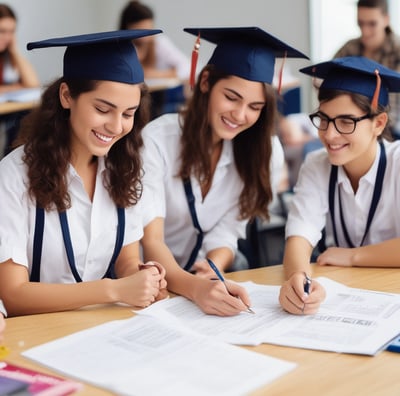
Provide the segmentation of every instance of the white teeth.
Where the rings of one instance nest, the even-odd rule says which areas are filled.
[[[94,132],[95,136],[104,142],[110,142],[113,138],[108,136],[102,135],[96,132]]]
[[[223,118],[223,120],[226,124],[232,128],[236,128],[239,126],[236,124],[232,123],[228,120],[225,118]]]

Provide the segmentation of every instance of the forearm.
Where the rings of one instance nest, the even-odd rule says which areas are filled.
[[[224,271],[228,270],[231,265],[232,265],[234,257],[234,255],[231,249],[226,247],[221,247],[212,250],[208,252],[207,257],[211,259],[220,270]]]
[[[312,247],[308,241],[305,238],[297,236],[290,236],[286,241],[283,262],[284,271],[286,279],[289,279],[294,273],[299,272],[305,272],[311,276],[312,269],[311,271],[310,259],[312,251]]]
[[[31,88],[38,87],[40,84],[38,77],[33,67],[19,52],[16,51],[11,53],[12,61],[14,65],[18,69],[20,76],[20,82],[23,88]]]
[[[359,247],[353,249],[353,254],[351,262],[351,265],[357,267],[400,267],[399,256],[400,258],[400,238],[395,238],[376,244]]]
[[[2,298],[6,306],[10,316],[33,314],[62,311],[77,309],[89,305],[111,303],[116,302],[113,291],[112,283],[116,280],[106,279],[87,282],[82,282],[71,284],[54,284],[27,282],[15,287],[2,290]]]

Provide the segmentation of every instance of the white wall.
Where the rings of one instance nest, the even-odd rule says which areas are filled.
[[[193,37],[181,31],[184,27],[215,26],[259,26],[306,54],[310,53],[308,0],[178,0],[142,0],[155,10],[157,27],[162,29],[183,50],[190,56],[193,45]],[[18,29],[17,33],[19,44],[25,55],[34,65],[42,82],[46,84],[61,75],[63,49],[56,48],[25,51],[27,42],[53,37],[117,29],[120,12],[127,0],[8,0],[4,1],[16,11],[18,19]],[[307,96],[307,78],[297,73],[297,69],[310,63],[305,60],[288,60],[287,65],[304,83],[303,97]],[[199,58],[205,63],[211,54],[211,46],[203,42]]]

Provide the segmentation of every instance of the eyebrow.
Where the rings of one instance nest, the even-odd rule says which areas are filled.
[[[238,93],[238,92],[234,90],[229,88],[226,88],[224,89],[232,93],[237,96],[241,99],[243,99],[243,96]],[[256,105],[260,104],[261,105],[265,105],[266,103],[266,101],[254,101],[256,102],[251,102],[252,106],[253,105],[257,104]]]
[[[97,101],[105,104],[111,107],[116,109],[117,107],[116,105],[106,100],[98,98],[96,98]],[[126,109],[124,110],[135,110],[140,106],[138,105],[134,106],[133,106]]]

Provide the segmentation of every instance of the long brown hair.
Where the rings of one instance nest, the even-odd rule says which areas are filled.
[[[242,132],[233,139],[233,147],[235,163],[238,173],[243,182],[243,187],[239,199],[240,218],[245,219],[253,218],[257,216],[268,219],[269,215],[268,206],[272,199],[270,165],[272,150],[272,137],[277,112],[275,94],[273,88],[265,83],[266,105],[262,110],[258,120],[253,126]],[[198,79],[191,98],[187,106],[181,113],[182,140],[180,178],[187,178],[192,174],[202,183],[210,182],[212,177],[211,160],[209,152],[212,142],[212,136],[208,116],[208,109],[210,92],[218,81],[230,77],[217,70],[209,64],[202,71]],[[209,74],[208,80],[209,88],[208,92],[202,93],[200,87],[201,76],[206,70]]]
[[[17,145],[24,144],[24,161],[27,167],[29,182],[29,193],[31,197],[36,199],[37,205],[48,210],[56,208],[59,212],[69,208],[71,204],[67,181],[67,172],[71,156],[70,144],[71,136],[69,117],[69,110],[62,107],[58,98],[60,85],[64,82],[68,85],[72,99],[78,98],[82,93],[89,92],[96,88],[98,81],[84,80],[67,80],[62,77],[49,86],[43,94],[41,104],[22,120]],[[149,100],[148,93],[143,86],[141,103],[135,115],[133,130],[112,146],[105,159],[106,175],[103,182],[113,201],[120,207],[127,207],[136,204],[140,197],[142,189],[141,178],[141,165],[140,149],[143,144],[141,134],[142,129],[149,119]]]

